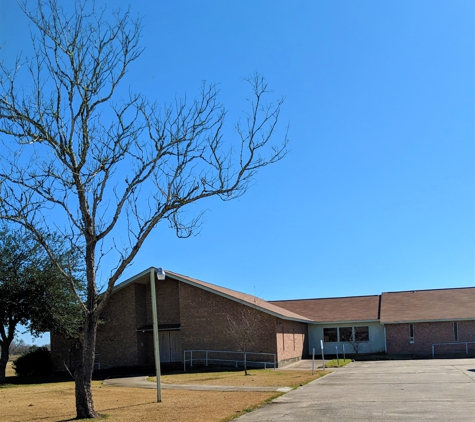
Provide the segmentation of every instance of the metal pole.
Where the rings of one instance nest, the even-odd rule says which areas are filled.
[[[334,346],[336,347],[336,354],[338,368],[340,366],[338,352],[338,346]]]
[[[325,369],[325,365],[324,350],[323,340],[320,340],[321,348],[322,359],[323,369]]]
[[[313,348],[312,357],[312,375],[314,375],[314,371],[315,359],[315,348]]]
[[[343,351],[343,359],[345,363],[346,361],[345,346],[344,344],[342,345]]]
[[[157,304],[155,284],[155,270],[156,269],[152,268],[150,274],[151,293],[152,299],[153,332],[154,345],[155,365],[156,372],[157,392],[157,401],[159,404],[162,400],[161,393],[161,376],[160,359],[159,346],[158,325],[157,308]]]

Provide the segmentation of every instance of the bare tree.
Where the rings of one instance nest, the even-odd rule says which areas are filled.
[[[349,343],[352,347],[356,355],[358,355],[360,351],[362,344],[369,341],[369,331],[367,326],[359,326],[361,327],[355,326],[357,327],[340,327],[340,341]]]
[[[234,343],[237,345],[239,351],[243,353],[244,357],[244,369],[245,375],[248,375],[246,353],[254,350],[251,350],[256,347],[256,340],[259,341],[262,331],[261,323],[256,316],[257,311],[248,307],[242,307],[235,315],[227,315],[227,323],[226,333],[233,338]]]
[[[23,339],[16,339],[14,338],[10,345],[9,349],[9,353],[10,357],[15,355],[19,355],[24,353],[28,351],[31,347],[31,345],[26,343]]]
[[[188,218],[184,212],[191,204],[209,197],[231,200],[245,193],[254,177],[261,168],[281,160],[285,155],[287,140],[286,133],[278,146],[269,145],[278,121],[282,100],[267,102],[270,92],[264,79],[257,74],[245,80],[250,85],[249,111],[241,122],[235,125],[232,140],[224,128],[226,111],[218,99],[217,86],[204,84],[198,97],[192,101],[178,100],[161,108],[140,94],[131,93],[123,99],[118,88],[123,81],[129,67],[143,53],[139,43],[141,28],[140,21],[133,21],[128,11],[115,13],[113,19],[107,20],[105,11],[98,12],[85,0],[75,1],[75,10],[70,16],[53,0],[39,0],[32,12],[22,6],[32,25],[33,57],[17,63],[12,71],[0,63],[0,133],[4,135],[0,171],[0,218],[18,223],[30,230],[54,260],[49,230],[57,231],[77,250],[82,250],[87,282],[86,297],[76,292],[84,315],[81,362],[74,373],[77,418],[93,418],[97,416],[92,399],[91,384],[98,319],[110,296],[115,283],[137,254],[145,240],[159,223],[167,221],[180,237],[190,236],[200,228],[201,212]],[[113,268],[105,267],[103,259],[106,253],[117,254]],[[97,279],[98,271],[108,277],[102,291]]]

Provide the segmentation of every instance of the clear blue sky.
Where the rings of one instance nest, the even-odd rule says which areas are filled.
[[[286,97],[281,116],[282,129],[289,123],[290,152],[285,160],[260,172],[247,195],[226,204],[213,199],[201,205],[208,210],[201,234],[191,239],[177,239],[165,223],[154,232],[123,279],[154,265],[268,299],[285,299],[376,294],[386,291],[474,286],[475,265],[475,7],[473,1],[294,1],[214,1],[134,0],[132,13],[143,16],[143,55],[130,69],[128,85],[161,102],[172,101],[176,95],[196,95],[202,80],[220,83],[222,98],[232,117],[243,108],[245,94],[240,78],[256,71],[262,73],[276,93]],[[27,51],[29,39],[26,19],[21,16],[14,0],[2,0],[0,7],[0,43],[5,43],[1,55],[8,60],[21,50]],[[108,4],[125,6],[127,1],[118,0]],[[95,0],[99,6],[108,2]]]

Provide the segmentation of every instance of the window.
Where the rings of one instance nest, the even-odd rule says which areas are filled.
[[[453,325],[454,337],[454,341],[457,342],[459,341],[458,323],[459,322],[454,322]]]
[[[409,324],[409,340],[412,345],[414,342],[414,324],[410,323],[412,324]]]
[[[339,330],[335,327],[336,328],[324,328],[324,342],[337,342],[338,340],[338,334],[337,330]]]
[[[355,332],[354,337],[355,335],[355,341],[359,342],[368,341],[369,341],[369,327],[367,326],[358,326],[360,327],[355,327]]]
[[[324,342],[364,342],[370,340],[369,335],[369,326],[361,326],[357,327],[345,327],[323,328]]]
[[[339,334],[340,342],[351,342],[353,339],[353,327],[340,327],[339,330]]]

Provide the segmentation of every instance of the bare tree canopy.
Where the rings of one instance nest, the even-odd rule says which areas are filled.
[[[225,331],[233,340],[238,347],[238,351],[245,353],[252,351],[252,347],[256,347],[256,343],[260,338],[263,330],[260,320],[256,318],[256,314],[260,311],[247,307],[242,307],[233,315],[227,315],[227,327]],[[247,368],[247,360],[245,355],[243,361],[245,375],[248,375]]]
[[[87,294],[85,300],[76,292],[85,317],[83,332],[83,360],[75,374],[77,416],[81,418],[96,417],[90,389],[97,321],[117,280],[138,253],[143,243],[158,223],[165,221],[182,237],[190,236],[200,227],[201,213],[186,219],[187,206],[214,195],[224,200],[231,200],[245,193],[258,170],[282,159],[286,154],[287,135],[276,145],[270,144],[278,122],[283,99],[267,100],[271,93],[264,79],[258,73],[244,80],[250,87],[249,110],[231,132],[224,129],[226,110],[219,101],[217,85],[204,84],[194,100],[185,99],[161,106],[142,95],[130,92],[125,98],[117,87],[125,81],[128,67],[139,58],[143,50],[140,44],[141,20],[132,20],[129,11],[115,13],[109,20],[105,11],[98,11],[87,0],[75,1],[75,9],[69,16],[55,0],[39,0],[34,8],[21,7],[32,24],[33,57],[19,60],[12,70],[0,62],[0,131],[2,144],[0,178],[0,218],[18,223],[32,232],[53,259],[53,247],[48,231],[58,231],[71,246],[82,253],[87,279]],[[96,276],[104,254],[113,248],[119,255],[113,269],[107,269],[108,278],[100,301]]]

